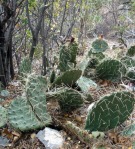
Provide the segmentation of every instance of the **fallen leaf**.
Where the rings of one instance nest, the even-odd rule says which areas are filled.
[[[113,143],[116,143],[114,144],[118,143],[118,134],[114,132],[109,132],[108,135],[109,139],[111,139]]]
[[[101,86],[107,87],[107,86],[111,85],[111,81],[107,80],[103,80],[99,82]]]
[[[3,137],[7,137],[9,140],[13,140],[14,137],[11,131],[10,131],[6,128],[2,130],[2,135]]]
[[[12,132],[12,133],[14,136],[21,137],[21,134],[15,131]]]

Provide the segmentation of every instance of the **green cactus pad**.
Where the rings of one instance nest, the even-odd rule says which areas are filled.
[[[33,106],[33,109],[36,113],[40,119],[41,120],[44,122],[47,122],[48,117],[46,117],[47,113],[46,100],[45,90],[47,85],[46,82],[45,78],[41,76],[36,76],[30,75],[32,76],[28,77],[28,82],[26,84],[26,89],[27,99],[29,103]]]
[[[72,89],[68,88],[64,88],[63,91],[62,89],[58,96],[58,100],[61,110],[65,112],[71,112],[71,111],[76,109],[82,106],[83,104],[83,99],[82,95],[78,92]]]
[[[70,62],[76,64],[76,57],[78,50],[78,44],[75,42],[71,43],[68,45],[69,52],[70,50],[70,54],[71,58],[70,56]]]
[[[69,63],[71,58],[71,55],[68,49],[65,45],[62,45],[60,48],[59,61],[59,63],[58,68],[61,69],[59,70],[63,72],[70,69],[71,67]]]
[[[5,108],[0,105],[0,128],[4,126],[7,122],[7,109]]]
[[[117,82],[120,81],[122,76],[125,75],[126,71],[126,69],[124,65],[120,62],[117,60],[105,60],[99,64],[96,69],[97,78],[98,77],[101,79],[105,80],[109,80],[113,82]]]
[[[105,131],[114,128],[119,125],[123,123],[129,116],[133,110],[134,108],[135,98],[134,100],[134,95],[129,92],[117,92],[112,94],[108,96],[105,96],[95,103],[89,111],[86,122],[85,127],[86,130],[95,131]]]
[[[83,76],[79,78],[77,82],[78,85],[84,93],[87,93],[85,94],[89,93],[91,88],[96,89],[97,88],[97,84],[93,81],[90,79]]]
[[[50,123],[51,122],[51,118],[49,114],[47,113],[46,100],[45,91],[44,91],[46,87],[46,79],[41,76],[31,75],[30,74],[26,80],[26,98],[22,97],[20,97],[16,100],[13,101],[10,106],[8,111],[9,115],[9,122],[13,127],[22,131],[27,131],[37,129],[42,127]]]
[[[103,52],[107,50],[108,49],[108,45],[107,42],[102,39],[99,39],[95,40],[92,44],[92,50],[94,53]]]
[[[68,86],[72,86],[74,83],[75,85],[75,83],[80,77],[82,73],[82,71],[80,70],[70,70],[63,73],[63,74],[56,79],[52,85],[53,86],[58,85],[62,85],[63,84]]]
[[[13,101],[9,107],[8,112],[9,123],[12,124],[10,125],[16,129],[23,131],[35,130],[43,127],[47,124],[43,122],[38,117],[38,115],[34,112],[33,108],[27,100],[27,99],[20,97],[19,98]],[[46,118],[46,115],[45,116]]]
[[[133,57],[135,54],[135,46],[131,46],[128,50],[126,54],[128,56]]]
[[[87,144],[90,144],[90,140],[92,140],[93,136],[87,132],[87,131],[82,129],[79,127],[78,127],[73,123],[69,121],[68,120],[65,124],[66,127],[70,132],[78,137],[80,141],[81,141]]]
[[[21,75],[31,73],[32,66],[31,65],[30,59],[27,57],[23,58],[23,59],[19,67],[19,72]]]
[[[128,70],[126,74],[126,76],[127,76],[129,80],[135,80],[135,68],[133,66],[133,68]]]
[[[95,58],[99,60],[103,60],[105,57],[105,56],[102,52],[94,53],[93,54],[92,49],[90,49],[90,51],[88,53],[88,57],[91,58]]]
[[[122,63],[126,65],[125,66],[128,68],[129,67],[134,67],[135,65],[135,60],[133,58],[126,56],[127,57],[123,57],[121,60]]]
[[[79,64],[78,68],[83,71],[83,76],[88,77],[88,78],[92,77],[94,73],[93,74],[94,71],[92,70],[96,70],[95,69],[99,63],[99,62],[96,58],[92,59],[88,58],[86,58]]]

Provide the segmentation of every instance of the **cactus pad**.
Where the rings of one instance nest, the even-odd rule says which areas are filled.
[[[78,44],[75,42],[73,42],[69,44],[68,47],[70,54],[71,58],[70,56],[70,62],[76,64],[76,57],[78,50]]]
[[[105,60],[99,64],[96,69],[96,73],[99,78],[105,80],[109,80],[113,82],[115,82],[120,81],[122,76],[125,75],[126,71],[126,69],[124,65],[120,62],[117,60]]]
[[[46,103],[46,97],[44,91],[44,90],[46,86],[46,81],[43,77],[39,76],[31,75],[26,79],[26,97],[20,97],[12,102],[8,110],[9,118],[9,122],[13,127],[22,131],[27,131],[37,129],[42,127],[51,122],[51,118],[47,112]]]
[[[134,108],[135,98],[134,100],[134,95],[129,92],[118,92],[110,94],[109,96],[105,96],[95,103],[89,111],[86,122],[85,128],[86,130],[95,131],[105,131],[114,128],[119,125],[123,123],[129,116],[133,110]]]
[[[99,63],[99,61],[95,58],[93,59],[88,58],[84,59],[79,65],[78,68],[83,71],[83,76],[88,77],[88,78],[93,76],[94,72],[93,74],[94,71],[92,70],[96,70],[95,69]]]
[[[44,127],[45,125],[42,121],[38,119],[38,117],[35,112],[34,112],[32,108],[34,106],[32,106],[28,103],[27,99],[20,97],[19,98],[13,101],[9,107],[8,112],[9,122],[13,127],[22,131],[36,130],[37,129]]]
[[[126,56],[127,57],[123,57],[121,60],[122,63],[126,65],[125,66],[128,68],[129,67],[134,67],[135,65],[135,60],[133,58]]]
[[[70,70],[63,73],[63,74],[56,79],[52,85],[53,86],[58,85],[62,85],[63,84],[68,86],[72,86],[74,83],[75,85],[75,83],[80,77],[82,73],[82,71],[80,70]]]
[[[97,84],[93,81],[90,79],[83,76],[79,78],[77,82],[78,85],[84,93],[87,93],[85,94],[89,93],[91,88],[94,89],[98,88],[97,87]]]
[[[65,112],[71,112],[71,111],[80,107],[83,105],[83,98],[81,94],[74,90],[69,88],[65,88],[62,90],[61,91],[58,96],[58,100],[61,110]]]
[[[29,73],[31,73],[31,68],[32,70],[31,66],[31,63],[29,58],[27,57],[23,58],[23,59],[19,67],[19,72],[21,75]]]
[[[0,105],[0,128],[4,126],[7,122],[7,109],[6,109]]]
[[[80,141],[84,142],[85,143],[90,144],[90,139],[91,141],[93,136],[87,132],[87,131],[82,129],[78,127],[73,123],[69,121],[68,120],[65,124],[66,127],[70,132],[78,137]]]
[[[98,60],[102,60],[106,57],[105,56],[102,52],[94,53],[92,52],[92,48],[88,53],[88,57],[91,58],[97,58]]]
[[[103,52],[107,50],[108,49],[108,45],[107,42],[102,39],[99,39],[95,40],[92,44],[92,49],[93,53]]]
[[[128,56],[133,57],[135,54],[135,46],[131,46],[128,50],[126,54]]]
[[[71,68],[70,63],[71,55],[68,49],[65,45],[62,45],[60,48],[59,61],[59,63],[58,68],[61,69],[59,70],[63,72],[70,69]]]
[[[126,75],[127,76],[129,80],[135,80],[135,67],[130,68],[127,72]]]

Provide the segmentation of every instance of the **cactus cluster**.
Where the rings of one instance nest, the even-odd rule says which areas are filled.
[[[25,83],[26,89],[26,97],[20,96],[22,97],[19,97],[11,103],[8,109],[8,114],[9,122],[13,127],[22,131],[27,131],[37,129],[42,127],[51,122],[51,118],[47,112],[46,103],[46,97],[44,91],[44,90],[46,86],[46,82],[44,78],[40,76],[30,75],[26,80],[26,85]]]
[[[95,131],[105,131],[114,128],[119,125],[123,123],[129,116],[133,110],[134,108],[135,98],[134,100],[134,95],[129,92],[128,92],[122,91],[124,92],[118,92],[110,94],[112,95],[102,97],[99,101],[95,102],[89,111],[86,122],[85,128],[86,130]]]
[[[125,75],[126,71],[126,68],[125,67],[120,61],[112,59],[107,59],[106,61],[106,59],[100,63],[96,68],[96,75],[101,79],[105,80],[109,80],[113,82],[115,82],[120,81],[122,76]]]

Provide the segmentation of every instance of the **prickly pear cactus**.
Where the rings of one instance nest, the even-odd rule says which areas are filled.
[[[129,80],[135,80],[135,67],[131,67],[127,72],[126,75]]]
[[[59,70],[63,72],[67,70],[71,69],[72,66],[70,66],[71,55],[68,49],[65,45],[62,45],[60,48],[59,61],[59,63],[58,68],[61,69]]]
[[[7,122],[7,109],[5,108],[0,105],[0,128],[4,126]]]
[[[126,71],[126,69],[124,65],[120,62],[117,60],[113,60],[109,59],[111,60],[107,59],[109,60],[105,60],[100,63],[96,68],[96,73],[97,77],[99,77],[101,79],[105,80],[109,80],[113,82],[117,82],[120,81],[122,76],[125,75]]]
[[[133,58],[126,56],[127,57],[123,57],[121,60],[122,63],[126,65],[125,66],[128,68],[129,67],[135,67],[135,60]]]
[[[110,94],[112,95],[106,96],[105,96],[95,103],[89,111],[86,122],[85,127],[86,130],[95,131],[105,131],[114,128],[119,125],[123,123],[129,116],[133,110],[134,108],[135,98],[134,100],[134,95],[129,92],[124,92],[118,92]]]
[[[75,64],[76,66],[76,58],[78,50],[78,44],[75,42],[73,42],[69,44],[68,48],[70,52],[71,55],[70,62]]]
[[[35,77],[32,75],[31,74],[28,78],[28,82],[26,82],[26,91],[27,97],[29,101],[33,106],[33,109],[41,120],[44,122],[47,122],[48,117],[46,105],[46,99],[45,90],[47,86],[47,83],[44,77],[40,76],[35,76]]]
[[[102,39],[99,39],[95,40],[92,44],[92,52],[94,53],[103,52],[107,50],[108,49],[108,45],[106,41]]]
[[[19,73],[22,75],[26,74],[31,73],[31,68],[32,70],[30,59],[27,57],[23,58],[23,59],[19,67]]]
[[[95,69],[99,63],[98,59],[94,58],[94,59],[87,58],[85,59],[79,64],[78,68],[83,71],[83,76],[90,78],[91,77],[94,75],[95,75],[94,72]]]
[[[65,112],[71,112],[71,111],[76,109],[82,106],[83,104],[83,99],[82,95],[78,92],[72,89],[68,88],[64,88],[63,91],[62,89],[58,96],[58,100],[61,110]]]
[[[18,97],[18,99],[14,100],[9,107],[8,112],[9,118],[9,122],[13,127],[22,131],[26,131],[33,130],[40,128],[50,123],[51,122],[51,118],[47,112],[46,103],[46,97],[44,91],[44,90],[46,86],[46,82],[44,78],[40,76],[30,75],[26,80],[26,97]]]
[[[88,53],[88,57],[91,58],[95,58],[99,60],[103,60],[105,57],[105,56],[102,52],[94,53],[92,52],[92,48]]]
[[[128,56],[133,57],[135,54],[135,46],[131,46],[128,50],[126,54]]]
[[[33,109],[32,110],[33,105],[29,105],[31,104],[27,101],[27,99],[22,97],[18,97],[17,99],[12,102],[8,110],[9,123],[16,129],[23,131],[35,130],[41,128],[45,126],[45,125],[39,118],[38,120],[38,115],[35,113]]]
[[[90,92],[90,89],[96,89],[97,88],[97,84],[93,81],[90,79],[83,76],[82,76],[78,79],[77,83],[78,85],[85,94],[86,92],[86,94]]]
[[[90,141],[92,141],[93,136],[90,134],[85,130],[81,129],[78,127],[73,123],[69,121],[68,120],[65,124],[65,126],[70,132],[78,137],[80,141],[81,141],[87,144],[90,144]]]
[[[82,71],[80,70],[70,70],[63,73],[63,74],[56,79],[52,85],[53,86],[61,85],[64,84],[64,85],[71,86],[75,84],[75,83],[80,77],[82,73]]]

